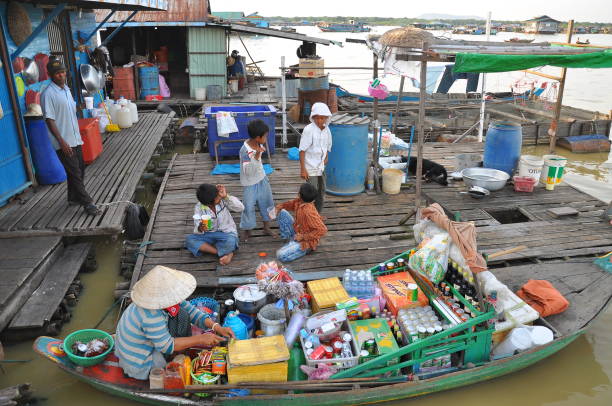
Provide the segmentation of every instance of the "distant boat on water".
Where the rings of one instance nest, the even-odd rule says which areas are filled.
[[[295,28],[287,26],[284,26],[279,29],[284,32],[296,33],[298,31]]]
[[[370,32],[371,28],[362,22],[358,22],[351,20],[347,23],[321,23],[317,24],[320,30],[324,32]]]
[[[513,38],[505,40],[505,42],[523,43],[530,43],[534,41],[534,39],[523,39],[516,37]]]

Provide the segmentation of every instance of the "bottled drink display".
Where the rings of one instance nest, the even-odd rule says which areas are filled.
[[[349,296],[362,299],[374,296],[375,288],[375,282],[370,270],[354,270],[346,269],[343,278],[343,285]]]

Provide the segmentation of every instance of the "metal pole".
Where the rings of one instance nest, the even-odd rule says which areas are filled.
[[[372,145],[373,149],[372,154],[372,165],[374,169],[376,174],[378,173],[379,158],[378,145],[378,129],[380,126],[378,118],[378,112],[379,108],[378,103],[378,99],[374,97],[373,106],[373,134]],[[373,52],[373,79],[376,79],[378,76],[378,56]],[[374,181],[375,189],[377,194],[381,193],[381,187],[378,175],[374,176]]]
[[[248,49],[244,43],[240,35],[240,34],[237,33],[237,35],[244,48],[252,62],[254,66],[255,66],[259,73],[262,78],[264,77],[264,75],[262,71],[257,64],[254,59],[251,55]]]
[[[284,149],[287,143],[287,124],[286,101],[286,89],[285,66],[285,56],[281,56],[281,85],[282,107],[282,145]]]
[[[115,13],[118,10],[114,9],[103,19],[103,20],[88,36],[83,43],[87,44],[91,39],[104,25]]]
[[[404,84],[405,78],[404,76],[401,76],[400,85],[396,107],[395,115],[393,125],[393,133],[396,134],[398,121],[399,117],[400,106],[403,93]]]
[[[559,88],[557,101],[555,107],[553,120],[548,131],[549,137],[550,135],[549,153],[554,153],[556,144],[556,135],[561,112],[562,102],[564,91],[567,68],[563,67],[561,73],[561,78],[559,82]],[[567,43],[571,43],[572,36],[573,32],[574,20],[570,20],[568,23],[567,38]]]
[[[425,112],[426,84],[427,65],[426,54],[428,50],[428,43],[423,43],[422,56],[420,75],[420,84],[419,107],[418,121],[417,152],[416,184],[415,197],[415,210],[418,211],[421,206],[422,171],[423,145],[425,136],[424,132]]]
[[[128,16],[126,20],[121,23],[118,27],[114,29],[112,33],[110,33],[108,37],[105,38],[101,45],[106,46],[106,44],[110,42],[114,36],[116,36],[120,31],[135,15],[138,11],[139,10],[135,10]]]
[[[486,104],[485,99],[486,77],[486,73],[482,73],[481,94],[480,119],[479,125],[478,138],[478,142],[482,142],[484,133],[485,111],[485,106]],[[490,41],[491,25],[491,13],[489,10],[488,14],[486,26],[486,42]]]

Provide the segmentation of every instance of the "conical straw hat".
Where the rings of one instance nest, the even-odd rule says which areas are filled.
[[[186,299],[196,289],[197,283],[195,278],[189,273],[172,269],[167,267],[158,265],[152,269],[141,279],[135,284],[131,292],[131,299],[137,305],[146,309],[164,309],[175,305]]]

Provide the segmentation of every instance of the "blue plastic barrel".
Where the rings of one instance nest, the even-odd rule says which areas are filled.
[[[58,157],[51,143],[46,123],[42,117],[25,117],[26,128],[30,150],[38,182],[43,185],[60,183],[66,181],[67,177],[65,170]]]
[[[352,124],[336,124],[332,122],[330,128],[332,135],[332,149],[329,155],[329,160],[325,170],[326,176],[326,192],[333,195],[344,196],[355,195],[363,192],[367,172],[368,156],[368,123]]]
[[[328,75],[315,78],[300,78],[300,89],[306,91],[310,91],[324,89],[329,89],[329,79]]]
[[[516,168],[520,157],[522,141],[522,130],[520,125],[506,122],[494,122],[490,124],[486,137],[484,151],[484,167],[496,169],[506,172],[511,176]]]
[[[159,71],[158,67],[154,66],[152,67],[139,67],[140,91],[141,98],[151,95],[160,95],[159,78]]]

